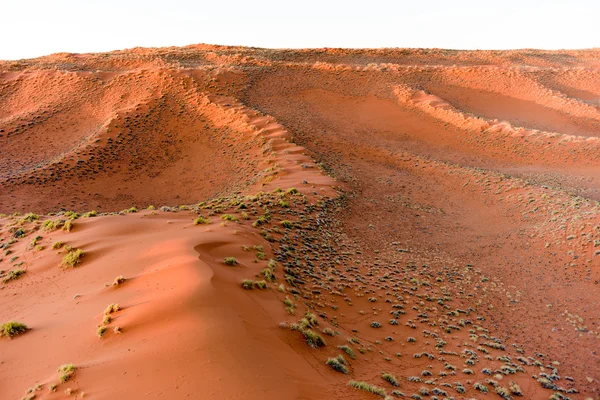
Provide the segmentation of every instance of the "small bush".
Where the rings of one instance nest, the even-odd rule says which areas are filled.
[[[118,286],[125,282],[126,279],[122,276],[117,276],[114,281],[113,284],[113,286]]]
[[[70,232],[74,226],[74,222],[70,219],[66,221],[62,227],[62,230],[65,231]]]
[[[88,212],[83,214],[81,217],[82,218],[90,218],[95,217],[97,216],[97,212],[94,210]]]
[[[39,235],[33,238],[29,246],[29,248],[33,248],[36,247],[37,243],[42,239],[42,236],[39,236]]]
[[[512,400],[513,398],[509,390],[499,385],[495,387],[494,390],[499,396],[505,400]]]
[[[63,260],[61,266],[66,267],[74,267],[80,264],[82,257],[86,254],[80,249],[71,249],[63,258]]]
[[[398,380],[392,374],[386,373],[382,373],[382,378],[393,386],[399,386]]]
[[[348,354],[351,359],[355,359],[355,353],[353,350],[353,349],[346,345],[342,345],[338,346],[338,348],[345,352],[347,354]]]
[[[305,338],[308,345],[313,348],[325,346],[326,344],[323,338],[318,334],[312,330],[310,329],[305,329],[301,331],[303,334]]]
[[[289,298],[287,297],[286,296],[283,302],[287,307],[291,307],[294,308],[295,306],[294,302]]]
[[[104,315],[107,315],[118,312],[120,310],[121,310],[120,306],[117,304],[113,303],[113,304],[108,305],[104,312]]]
[[[19,335],[25,332],[30,329],[25,324],[18,322],[10,321],[0,325],[0,337],[5,336],[11,338],[15,336]]]
[[[223,263],[230,266],[234,266],[238,264],[238,262],[236,258],[234,257],[225,257]]]
[[[381,324],[379,322],[375,321],[371,322],[370,326],[373,328],[381,328]]]
[[[201,216],[200,216],[193,220],[194,225],[207,224],[209,224],[209,220],[208,220]]]
[[[259,289],[263,290],[267,288],[267,282],[263,280],[261,281],[255,281],[253,285]]]
[[[58,241],[56,242],[52,245],[52,249],[56,250],[61,248],[64,244],[62,241]]]
[[[69,219],[75,219],[79,218],[79,216],[76,212],[72,211],[68,211],[63,215]]]
[[[48,232],[55,230],[57,228],[57,224],[53,221],[51,220],[47,220],[42,224],[41,229]]]
[[[102,338],[106,332],[107,331],[107,327],[106,326],[102,326],[98,328],[97,332],[97,336],[100,338]]]
[[[31,222],[35,221],[39,219],[39,217],[37,214],[31,213],[27,213],[21,218],[19,222],[22,223],[27,222]]]
[[[336,334],[335,333],[331,328],[327,327],[322,330],[323,333],[329,336],[333,336],[332,337]]]
[[[237,222],[238,220],[238,218],[232,215],[228,214],[225,214],[221,216],[221,219],[228,221]]]
[[[482,393],[488,393],[488,387],[483,384],[477,382],[474,384],[474,388]]]
[[[287,220],[283,220],[285,221],[281,221],[281,225],[285,228],[288,229],[292,229],[294,226],[295,225],[291,222]]]
[[[253,288],[253,281],[248,279],[244,279],[241,284],[244,289],[248,290],[252,290]]]
[[[386,396],[386,392],[385,389],[372,385],[369,384],[365,382],[357,381],[349,381],[348,385],[355,388],[384,397]]]
[[[6,277],[2,279],[2,282],[6,284],[7,283],[13,280],[15,280],[17,279],[25,273],[25,270],[19,269],[15,270],[12,270],[8,271],[8,273]]]
[[[342,373],[346,374],[348,373],[348,369],[346,365],[346,361],[342,355],[338,355],[337,357],[333,358],[329,358],[326,363],[326,364],[330,366],[335,370]]]
[[[519,385],[515,382],[514,381],[510,381],[509,386],[511,393],[517,396],[523,396],[522,390],[521,389]]]
[[[273,272],[270,268],[267,268],[262,271],[262,273],[263,275],[267,281],[274,282],[276,281],[276,278]]]
[[[66,364],[59,367],[58,372],[61,373],[60,382],[63,383],[67,382],[71,377],[75,374],[76,368],[74,364]]]

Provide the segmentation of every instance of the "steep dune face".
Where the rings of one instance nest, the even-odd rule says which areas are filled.
[[[15,319],[31,328],[11,340],[0,336],[0,392],[11,398],[62,398],[67,395],[102,399],[183,398],[363,399],[372,398],[474,398],[583,399],[599,397],[600,285],[600,128],[598,52],[382,50],[272,50],[200,45],[181,48],[135,49],[99,54],[63,54],[0,64],[0,212],[18,214],[0,217],[0,324]],[[60,365],[74,363],[75,372],[56,372]],[[79,248],[85,255],[69,267]]]
[[[0,209],[5,212],[28,210],[46,212],[59,209],[87,210],[92,209],[112,211],[136,205],[190,203],[222,193],[231,193],[252,184],[258,168],[261,145],[236,117],[210,101],[203,87],[216,79],[203,72],[176,72],[165,70],[141,71],[106,76],[100,73],[24,73],[3,84],[6,117],[1,120],[3,157],[0,166],[0,178],[3,189],[0,198]]]

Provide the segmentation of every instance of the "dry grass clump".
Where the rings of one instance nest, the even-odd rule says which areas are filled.
[[[284,220],[283,222],[282,220],[280,224],[285,228],[288,229],[292,229],[294,226],[295,225],[291,222],[287,220]]]
[[[100,326],[97,330],[97,336],[100,338],[102,338],[106,332],[108,328],[105,326]]]
[[[221,219],[225,221],[229,221],[236,222],[240,220],[235,216],[229,214],[225,214],[221,216]]]
[[[326,363],[326,364],[330,366],[335,370],[342,373],[347,374],[348,370],[346,361],[342,355],[338,355],[338,356],[334,358],[329,358]]]
[[[113,282],[113,286],[118,286],[124,283],[126,279],[123,276],[119,275],[121,276],[117,276]]]
[[[383,372],[385,373],[382,373],[382,378],[393,386],[399,386],[399,385],[398,381],[394,375],[387,373]]]
[[[82,249],[71,249],[63,258],[63,260],[61,264],[61,266],[66,267],[74,267],[80,264],[82,259],[85,254]]]
[[[45,231],[50,232],[58,228],[59,227],[57,223],[55,221],[51,220],[47,220],[42,224],[41,229]]]
[[[267,288],[267,282],[263,280],[259,281],[255,281],[253,285],[259,289],[263,290]]]
[[[18,322],[10,321],[0,325],[0,337],[5,336],[11,338],[19,335],[25,332],[30,329],[25,324]]]
[[[313,348],[325,346],[326,344],[323,338],[319,334],[311,329],[318,325],[318,321],[315,316],[311,312],[307,312],[305,317],[295,323],[291,325],[292,330],[296,330],[301,332],[303,334],[308,345]]]
[[[61,383],[64,383],[71,379],[74,374],[75,374],[76,368],[74,364],[66,364],[59,367],[58,372],[61,373],[60,380]]]
[[[511,393],[517,396],[524,396],[520,387],[516,382],[512,381],[510,381],[509,386]]]
[[[209,224],[209,220],[208,220],[201,216],[200,216],[193,220],[194,225],[207,224]]]
[[[52,249],[57,250],[63,247],[64,243],[65,242],[59,241],[56,242],[52,245]]]
[[[107,306],[104,312],[104,315],[110,315],[108,314],[119,312],[117,311],[121,310],[120,306],[117,304],[114,303]]]
[[[244,289],[248,290],[252,290],[253,288],[253,281],[249,279],[244,279],[241,284]]]
[[[31,213],[27,213],[18,221],[20,225],[26,222],[31,222],[35,221],[39,219],[39,217],[37,214]]]
[[[346,345],[341,345],[337,347],[339,348],[343,351],[350,356],[351,359],[355,359],[356,358],[355,353],[353,350],[353,349]]]
[[[62,230],[65,231],[70,232],[73,228],[75,224],[73,223],[72,219],[68,219],[70,220],[65,221],[64,225],[62,226]]]
[[[238,262],[236,258],[234,257],[225,257],[223,263],[230,266],[234,266],[238,264]]]
[[[246,289],[247,290],[251,290],[255,288],[261,289],[262,290],[267,289],[267,282],[263,280],[259,281],[253,281],[248,279],[244,279],[241,283],[242,288]]]
[[[25,275],[25,270],[19,269],[15,270],[12,270],[8,271],[7,276],[2,279],[2,282],[5,284],[13,280],[15,280],[22,276],[24,273]]]
[[[353,381],[353,380],[348,382],[348,385],[355,388],[384,397],[386,396],[386,392],[385,389],[360,381]]]

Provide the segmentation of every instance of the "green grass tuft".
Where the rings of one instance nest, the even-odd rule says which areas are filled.
[[[107,328],[106,326],[102,326],[97,329],[97,336],[100,338],[102,338],[105,334],[107,330]]]
[[[357,389],[358,389],[384,397],[387,395],[385,389],[372,385],[369,384],[365,382],[357,381],[349,381],[348,385]]]
[[[204,218],[205,217],[200,216],[193,220],[194,225],[207,224],[209,224],[209,220]]]
[[[80,249],[71,249],[63,258],[63,260],[61,266],[66,267],[74,267],[80,264],[82,257],[86,254]]]
[[[236,258],[234,257],[225,257],[223,263],[230,266],[234,266],[238,264],[238,262]]]
[[[2,280],[3,283],[5,284],[13,280],[15,280],[17,279],[25,273],[25,270],[19,269],[15,270],[12,270],[8,271],[8,275],[4,278]]]
[[[11,338],[15,336],[19,335],[25,332],[30,329],[25,324],[18,322],[10,321],[0,325],[0,336],[5,336]]]
[[[59,367],[58,372],[61,373],[60,382],[63,383],[67,382],[71,377],[75,374],[76,368],[74,364],[66,364]]]
[[[387,373],[382,373],[382,378],[393,386],[399,386],[399,385],[398,381],[394,375]]]
[[[339,348],[349,355],[351,359],[355,359],[356,358],[355,353],[353,350],[353,349],[346,345],[342,345],[337,347]]]
[[[253,288],[253,281],[249,279],[243,279],[241,285],[242,287],[247,290],[252,290]]]
[[[338,355],[338,356],[334,358],[329,358],[326,363],[326,364],[330,366],[335,370],[342,373],[347,374],[348,370],[346,361],[342,355]]]

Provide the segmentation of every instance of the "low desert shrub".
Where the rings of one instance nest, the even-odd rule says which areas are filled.
[[[25,332],[30,329],[25,324],[18,322],[10,321],[0,325],[0,337],[5,336],[11,338],[15,336],[19,335]]]
[[[82,259],[85,254],[81,249],[71,249],[63,258],[61,266],[66,267],[74,267],[80,264]]]
[[[102,338],[105,334],[108,328],[106,326],[102,326],[97,329],[97,336],[100,338]]]
[[[209,223],[209,220],[201,216],[198,217],[193,220],[194,225],[207,224]]]
[[[399,385],[398,381],[394,375],[387,373],[382,373],[382,378],[393,386],[399,386]]]
[[[337,347],[339,348],[347,354],[348,354],[351,359],[355,359],[355,353],[353,350],[353,349],[346,345],[341,345]]]
[[[247,290],[252,290],[253,288],[253,281],[249,279],[243,279],[241,285],[242,287]]]
[[[346,363],[346,361],[342,355],[338,355],[338,356],[333,358],[329,358],[326,363],[326,364],[330,366],[335,370],[342,373],[346,374],[348,373],[348,369]]]
[[[19,269],[15,270],[9,270],[7,276],[2,279],[2,282],[6,284],[7,283],[13,280],[15,280],[17,279],[25,273],[25,270]]]
[[[384,397],[386,396],[386,392],[385,389],[372,385],[369,384],[365,382],[357,381],[349,381],[348,385],[357,389],[361,390],[378,395]]]
[[[66,364],[59,367],[58,371],[61,375],[60,378],[60,382],[63,383],[67,382],[71,377],[75,374],[76,368],[74,364]]]
[[[225,257],[223,263],[230,266],[234,266],[238,264],[238,262],[236,258],[234,257]]]
[[[125,282],[126,279],[122,276],[117,276],[113,282],[113,286],[118,286]]]
[[[114,303],[107,306],[104,312],[104,315],[108,315],[119,311],[121,309],[119,305],[115,303]]]

